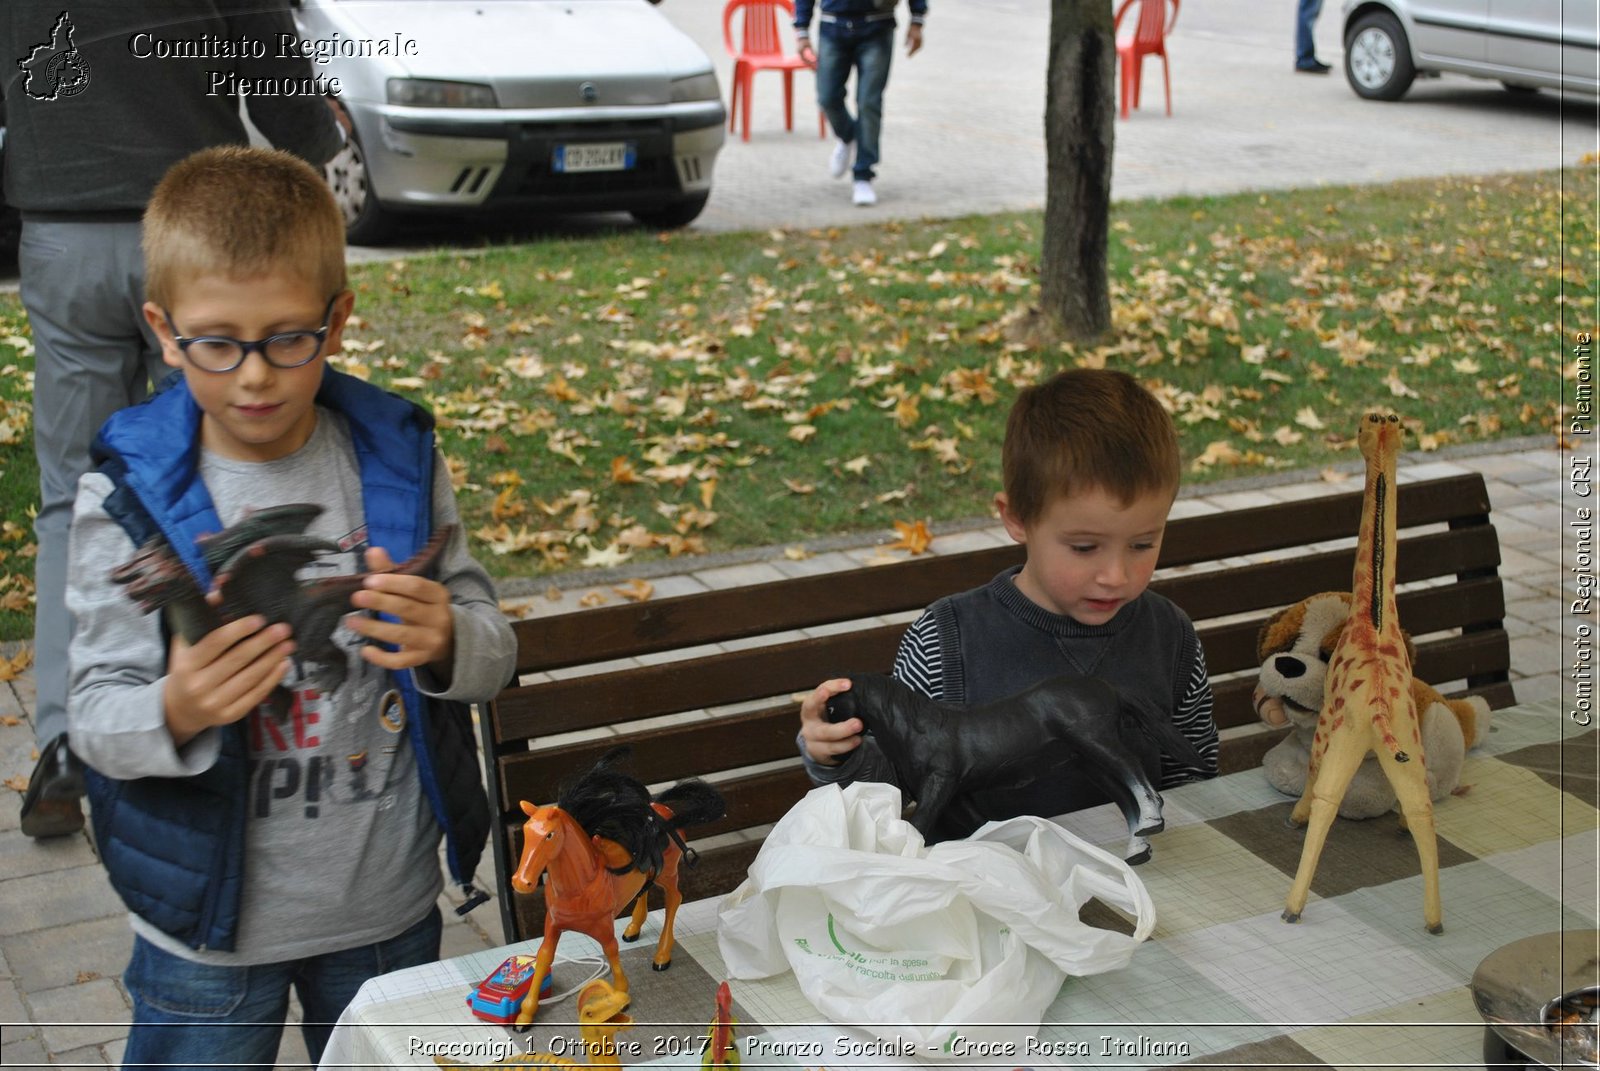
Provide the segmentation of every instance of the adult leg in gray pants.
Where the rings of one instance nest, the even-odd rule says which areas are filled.
[[[69,530],[79,477],[89,468],[89,449],[102,423],[114,412],[146,397],[150,380],[164,371],[158,346],[143,320],[144,278],[139,223],[24,220],[18,255],[21,297],[29,318],[35,347],[34,434],[42,495],[37,520],[35,659],[37,689],[36,738],[41,754],[23,799],[21,829],[31,838],[64,835],[82,828],[83,773],[67,747],[68,650],[73,625],[64,603]]]

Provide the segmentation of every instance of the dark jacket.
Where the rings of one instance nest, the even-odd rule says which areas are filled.
[[[853,38],[891,30],[895,27],[894,11],[898,0],[795,0],[794,25],[798,33],[808,34],[814,7],[820,7],[821,33],[826,36]],[[921,24],[925,19],[927,11],[927,0],[907,0],[913,24]]]
[[[190,947],[232,951],[240,911],[248,788],[248,751],[242,723],[223,727],[219,758],[211,768],[193,777],[114,780],[89,771],[89,792],[96,842],[114,887],[132,911]],[[204,590],[212,581],[194,538],[223,528],[198,470],[200,410],[179,375],[148,401],[112,416],[95,445],[94,460],[115,486],[104,507],[138,545],[160,532],[177,551]],[[371,542],[404,561],[425,543],[430,533],[434,450],[431,417],[416,405],[328,368],[316,402],[343,415],[348,423],[362,485],[364,514]],[[392,676],[408,710],[407,729],[431,809],[446,838],[448,870],[476,901],[470,882],[487,838],[491,818],[481,781],[469,709],[463,704],[423,699],[407,672]]]
[[[263,78],[295,83],[296,92],[244,96],[250,121],[273,144],[320,166],[340,150],[343,138],[315,80],[320,69],[282,44],[297,33],[286,0],[5,0],[0,5],[0,97],[4,98],[7,127],[4,198],[29,218],[85,221],[105,218],[137,220],[157,182],[171,165],[198,150],[219,145],[245,145],[250,140],[240,114],[239,84],[256,85]]]

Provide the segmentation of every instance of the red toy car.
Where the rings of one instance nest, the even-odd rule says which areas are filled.
[[[474,1016],[493,1023],[504,1025],[514,1022],[531,984],[537,958],[533,955],[516,954],[509,957],[487,978],[468,994],[467,1003]],[[541,986],[540,1000],[548,999],[553,989],[553,975],[547,974]]]

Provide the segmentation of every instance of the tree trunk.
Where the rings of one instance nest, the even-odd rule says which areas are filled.
[[[1092,341],[1110,329],[1110,304],[1107,271],[1107,254],[1115,114],[1115,47],[1112,0],[1052,0],[1046,107],[1047,192],[1041,265],[1041,312],[1044,320],[1071,341]]]

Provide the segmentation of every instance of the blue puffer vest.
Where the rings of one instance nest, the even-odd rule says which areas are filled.
[[[242,890],[249,757],[242,723],[223,728],[219,758],[211,768],[195,777],[114,780],[89,771],[89,793],[96,843],[113,885],[131,911],[194,949],[233,950]],[[94,461],[115,485],[105,507],[138,546],[157,533],[164,535],[205,590],[212,579],[194,539],[224,528],[198,471],[201,411],[180,376],[174,374],[147,402],[113,415],[94,447]],[[371,545],[384,547],[400,562],[422,547],[430,533],[433,444],[431,416],[414,404],[330,368],[326,369],[316,403],[341,413],[348,422],[362,484],[363,506]],[[392,675],[410,713],[407,724],[422,784],[446,840],[449,872],[468,894],[467,909],[487,898],[469,885],[491,825],[467,706],[422,699],[408,672]]]

